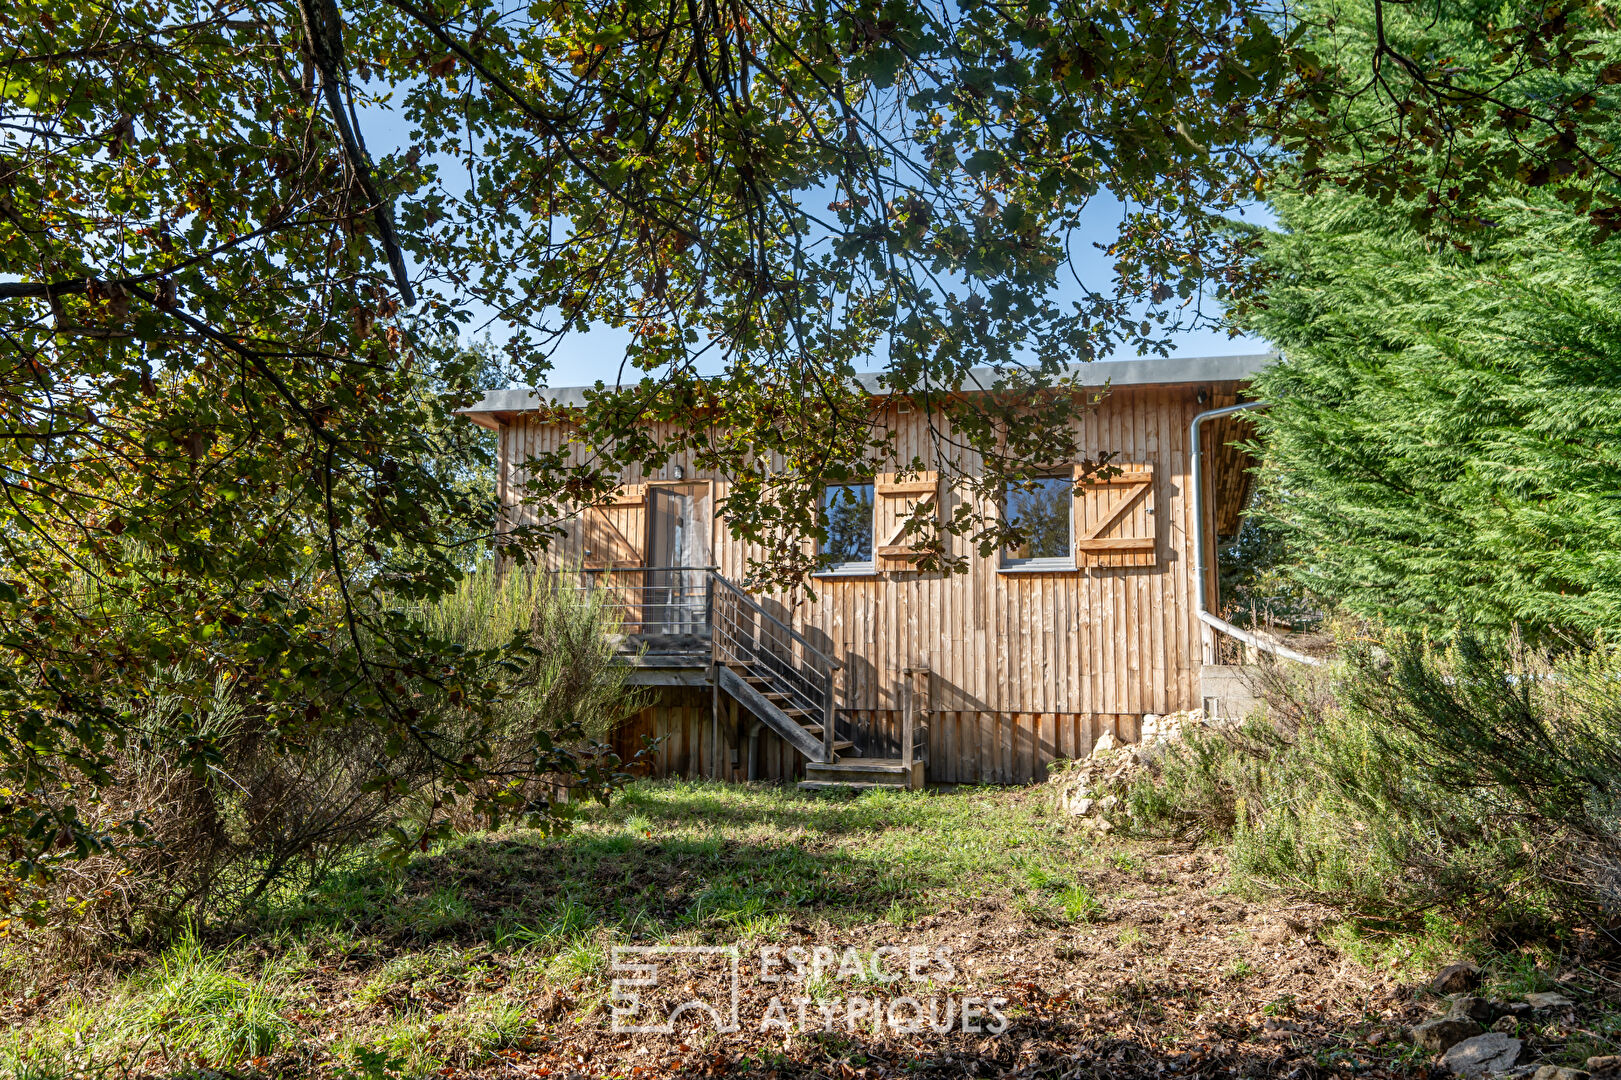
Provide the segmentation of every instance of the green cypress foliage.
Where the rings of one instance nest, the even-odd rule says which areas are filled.
[[[1400,626],[1443,632],[1459,624],[1595,633],[1621,627],[1621,251],[1616,240],[1596,246],[1590,228],[1522,199],[1501,204],[1495,226],[1467,252],[1418,237],[1373,202],[1336,195],[1274,200],[1285,231],[1267,241],[1265,259],[1277,276],[1251,321],[1287,358],[1260,381],[1259,393],[1277,403],[1264,420],[1266,515],[1285,532],[1301,584],[1354,612]]]
[[[1345,610],[1398,627],[1448,635],[1462,625],[1478,632],[1521,628],[1530,634],[1589,637],[1621,628],[1621,238],[1607,238],[1605,212],[1573,213],[1569,193],[1556,193],[1540,170],[1521,167],[1518,182],[1485,183],[1472,214],[1448,212],[1449,198],[1456,200],[1455,162],[1523,152],[1541,137],[1526,134],[1519,150],[1471,131],[1466,124],[1449,132],[1430,161],[1410,177],[1415,199],[1384,201],[1358,194],[1356,182],[1300,194],[1308,163],[1341,177],[1354,177],[1378,150],[1302,163],[1268,198],[1277,215],[1278,229],[1259,234],[1264,295],[1234,298],[1234,319],[1273,342],[1285,359],[1259,381],[1258,394],[1275,403],[1262,419],[1262,526],[1282,531],[1291,571],[1302,586]],[[1461,69],[1492,62],[1494,10],[1385,23],[1392,42],[1407,53]],[[1600,27],[1584,46],[1584,60],[1559,75],[1544,72],[1536,93],[1555,96],[1598,84],[1599,105],[1621,90],[1621,39]],[[1371,13],[1358,5],[1312,3],[1313,47],[1367,71]],[[1594,206],[1613,205],[1620,189],[1600,168],[1580,175]],[[1350,130],[1388,104],[1371,92],[1335,121]],[[1621,145],[1617,109],[1585,114],[1611,144]]]

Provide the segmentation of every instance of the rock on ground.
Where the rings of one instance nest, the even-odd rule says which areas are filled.
[[[1163,715],[1147,714],[1142,718],[1140,739],[1136,744],[1121,745],[1111,732],[1105,732],[1096,741],[1088,757],[1054,773],[1050,783],[1055,792],[1059,810],[1066,815],[1090,820],[1106,831],[1103,819],[1119,800],[1106,792],[1130,780],[1134,774],[1150,766],[1161,746],[1181,740],[1184,730],[1204,726],[1207,722],[1202,709]]]
[[[1489,1024],[1501,1016],[1512,1012],[1500,1002],[1478,997],[1465,995],[1454,998],[1446,1015],[1454,1019],[1468,1019],[1483,1025]]]
[[[1569,1067],[1565,1067],[1550,1065],[1545,1065],[1536,1069],[1532,1076],[1532,1080],[1588,1080],[1591,1074],[1586,1071]]]
[[[1500,1075],[1513,1069],[1518,1062],[1523,1050],[1522,1041],[1502,1033],[1493,1032],[1466,1039],[1452,1046],[1440,1059],[1440,1066],[1452,1075],[1470,1080]]]
[[[1438,994],[1466,993],[1479,985],[1481,974],[1478,965],[1468,962],[1461,962],[1448,965],[1440,970],[1433,981],[1431,988]]]
[[[1574,1006],[1574,1002],[1569,998],[1557,992],[1538,992],[1524,995],[1524,1000],[1536,1010],[1549,1010]]]
[[[1437,1053],[1444,1052],[1463,1041],[1479,1035],[1484,1031],[1481,1025],[1467,1017],[1454,1017],[1450,1016],[1435,1019],[1416,1025],[1411,1030],[1413,1041],[1422,1048]]]

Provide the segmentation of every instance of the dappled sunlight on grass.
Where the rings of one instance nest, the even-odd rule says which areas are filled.
[[[1041,792],[967,788],[948,793],[804,794],[792,789],[693,782],[640,782],[609,804],[575,806],[569,830],[553,835],[518,829],[462,836],[398,867],[356,859],[312,891],[267,902],[245,936],[204,945],[190,938],[119,986],[106,1009],[34,1034],[1,1054],[14,1068],[24,1059],[70,1061],[81,1047],[103,1061],[134,1053],[223,1067],[271,1053],[299,1035],[288,1019],[316,989],[343,980],[345,1018],[329,1039],[334,1054],[417,1069],[492,1049],[523,1037],[530,1023],[514,1002],[548,987],[568,987],[574,1001],[604,1001],[609,953],[614,942],[759,941],[807,926],[910,925],[953,905],[999,894],[1036,919],[1056,926],[1085,918],[1095,902],[1074,877],[1078,861],[1101,863],[1088,838],[1064,829]]]

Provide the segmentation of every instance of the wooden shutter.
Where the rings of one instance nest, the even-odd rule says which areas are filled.
[[[874,484],[875,508],[875,535],[874,558],[880,567],[904,568],[919,556],[913,546],[919,537],[905,534],[906,522],[920,505],[932,506],[938,520],[940,501],[940,478],[938,472],[926,472],[912,479],[897,482],[893,473],[878,474]]]
[[[587,508],[581,516],[583,566],[587,568],[638,567],[645,565],[646,533],[646,494],[643,484],[631,484],[622,488],[603,502]]]
[[[1077,471],[1078,497],[1076,501],[1075,542],[1078,564],[1101,566],[1152,566],[1156,563],[1157,539],[1154,471],[1152,463],[1118,464],[1118,475],[1088,481]]]

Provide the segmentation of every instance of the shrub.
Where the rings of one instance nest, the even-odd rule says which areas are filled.
[[[1494,645],[1463,636],[1447,648],[1392,634],[1382,641],[1345,640],[1342,661],[1319,688],[1273,698],[1268,715],[1233,730],[1195,731],[1160,754],[1154,774],[1137,779],[1125,793],[1120,826],[1152,833],[1202,834],[1229,841],[1233,870],[1253,881],[1275,883],[1368,916],[1407,920],[1436,909],[1496,926],[1527,922],[1547,926],[1598,917],[1616,905],[1621,864],[1621,697],[1616,694],[1621,651],[1601,649],[1554,658],[1511,641]]]
[[[523,736],[535,730],[559,731],[577,727],[581,739],[601,743],[614,723],[637,707],[625,681],[625,675],[606,643],[614,628],[612,609],[603,603],[601,593],[585,593],[568,588],[560,575],[518,572],[499,573],[487,563],[465,576],[457,588],[427,611],[427,624],[432,631],[463,642],[468,648],[498,648],[517,636],[527,637],[529,663],[510,683],[498,706],[502,731]]]
[[[292,739],[275,729],[250,671],[216,676],[211,697],[201,702],[161,684],[145,699],[120,705],[125,735],[110,751],[107,784],[74,808],[95,830],[111,835],[119,822],[140,822],[140,839],[79,858],[62,859],[52,874],[16,886],[12,902],[33,925],[47,927],[58,946],[88,956],[110,943],[164,939],[189,921],[203,926],[247,914],[279,890],[307,888],[384,836],[393,835],[397,851],[416,838],[489,823],[459,807],[498,804],[537,823],[551,823],[551,801],[565,783],[602,794],[628,778],[599,740],[635,703],[606,643],[612,624],[603,607],[579,594],[549,587],[545,576],[514,572],[499,577],[486,566],[424,613],[433,632],[455,633],[467,649],[492,651],[518,637],[517,659],[493,671],[503,679],[493,713],[440,724],[432,734],[407,742],[335,703],[330,715]],[[477,757],[477,776],[446,778],[445,762]],[[173,685],[196,686],[196,672],[174,670]]]

